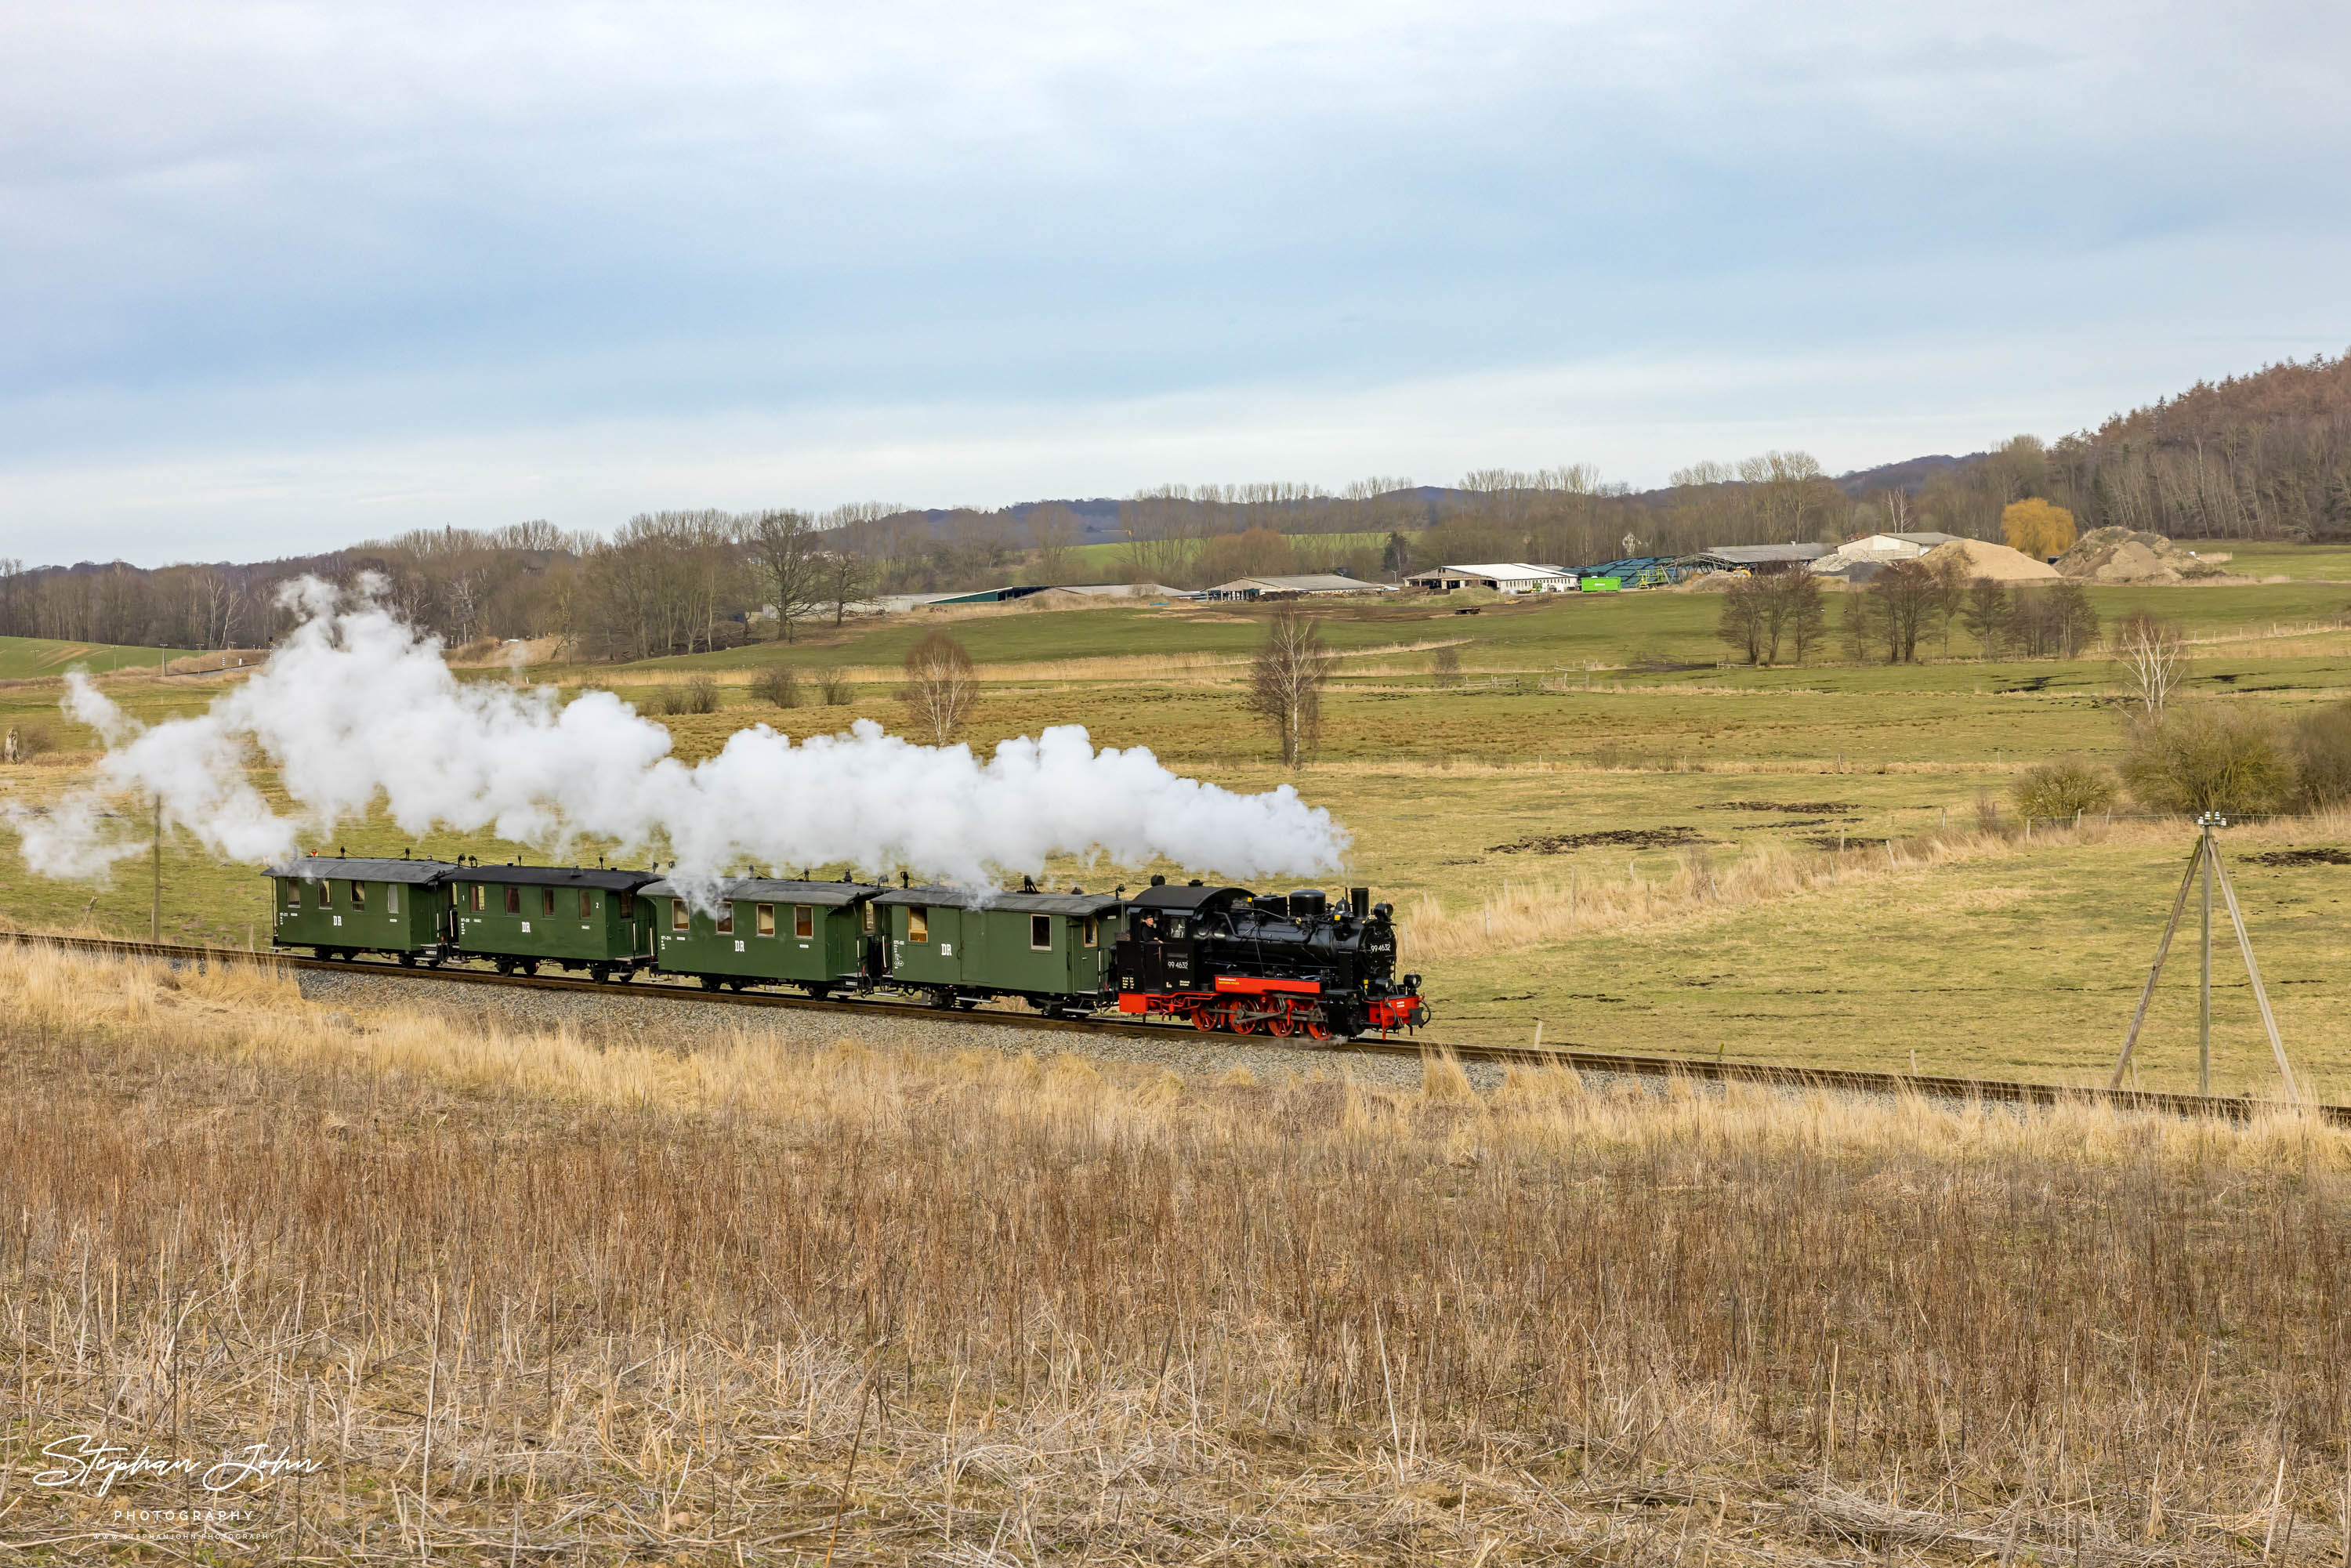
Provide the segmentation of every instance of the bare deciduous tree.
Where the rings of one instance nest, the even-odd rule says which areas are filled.
[[[824,599],[829,555],[819,545],[814,524],[808,513],[787,509],[761,512],[746,525],[740,537],[744,551],[778,622],[784,641],[791,642],[794,624],[812,613]]]
[[[2187,677],[2190,658],[2179,626],[2138,611],[2115,625],[2111,634],[2113,654],[2132,700],[2150,723],[2160,724],[2168,703]]]
[[[948,745],[964,727],[976,702],[977,685],[975,665],[964,645],[942,632],[932,632],[910,649],[904,662],[905,682],[902,694],[913,728],[928,733],[936,746]]]
[[[1296,768],[1319,737],[1321,726],[1320,695],[1330,675],[1332,662],[1312,620],[1293,610],[1279,611],[1269,625],[1267,638],[1252,660],[1250,688],[1245,704],[1249,711],[1265,719],[1273,729],[1284,765]]]
[[[848,603],[862,601],[872,590],[877,570],[872,562],[847,549],[838,549],[823,557],[821,570],[823,601],[832,607],[834,626],[841,625]]]

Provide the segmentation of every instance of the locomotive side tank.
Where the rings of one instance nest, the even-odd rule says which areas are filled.
[[[1113,953],[1121,1012],[1186,1017],[1197,1029],[1326,1040],[1419,1026],[1426,1020],[1416,975],[1395,976],[1396,947],[1389,904],[1371,903],[1368,889],[1353,889],[1347,900],[1332,907],[1320,889],[1259,896],[1242,887],[1155,884],[1129,901],[1126,932]]]

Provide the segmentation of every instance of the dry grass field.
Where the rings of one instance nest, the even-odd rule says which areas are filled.
[[[697,1041],[477,1036],[419,1017],[329,1013],[266,973],[187,975],[0,948],[0,1542],[28,1561],[1057,1563],[2335,1563],[2351,1543],[2346,1455],[2351,1141],[2283,1115],[2236,1128],[2108,1114],[1595,1092],[1567,1075],[1525,1075],[1482,1101],[1440,1060],[1415,1094],[1322,1079],[1210,1086],[1083,1064],[783,1051],[758,1037]],[[57,1479],[79,1435],[159,1460],[282,1452],[304,1472],[128,1476],[106,1497]]]

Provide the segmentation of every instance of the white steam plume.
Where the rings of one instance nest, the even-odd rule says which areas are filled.
[[[110,831],[99,807],[110,794],[159,800],[165,821],[227,859],[265,865],[294,855],[298,840],[362,818],[379,799],[406,833],[481,830],[551,854],[582,835],[618,841],[626,854],[665,843],[682,876],[700,880],[751,863],[778,868],[846,862],[875,876],[897,869],[978,888],[1007,873],[1036,873],[1053,853],[1102,853],[1123,864],[1158,857],[1241,879],[1337,869],[1349,838],[1323,809],[1308,807],[1290,787],[1248,796],[1170,773],[1144,748],[1095,750],[1081,727],[1059,727],[1001,744],[986,762],[965,747],[913,745],[862,719],[846,734],[794,741],[761,725],[735,734],[720,753],[691,768],[669,756],[671,736],[608,692],[559,704],[552,690],[455,679],[434,639],[418,633],[373,601],[307,579],[286,591],[303,621],[259,671],[198,716],[141,727],[77,674],[63,706],[106,739],[99,782],[45,815],[11,810],[27,865],[45,876],[89,879],[143,844]],[[246,765],[272,764],[296,810],[280,816],[247,781]]]

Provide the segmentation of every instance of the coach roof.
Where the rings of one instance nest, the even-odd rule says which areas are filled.
[[[1062,894],[978,890],[927,885],[885,891],[872,901],[878,905],[911,905],[1025,914],[1054,914],[1080,916],[1097,915],[1115,909],[1123,902],[1116,894]]]
[[[711,885],[712,896],[723,902],[758,901],[826,906],[847,906],[882,893],[880,885],[856,883],[754,878],[718,878]],[[693,893],[674,878],[665,878],[639,889],[647,897],[694,897]]]
[[[452,863],[428,860],[329,857],[309,855],[269,868],[266,873],[273,877],[298,877],[315,880],[330,879],[388,883],[413,885],[431,883],[456,868]]]
[[[452,883],[476,883],[534,886],[573,886],[633,892],[658,879],[655,873],[625,869],[548,866],[517,864],[455,866],[447,870],[447,880]]]

